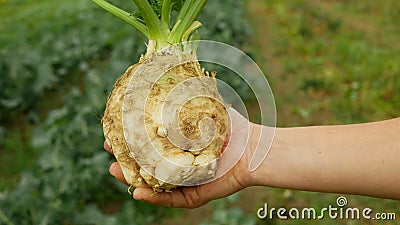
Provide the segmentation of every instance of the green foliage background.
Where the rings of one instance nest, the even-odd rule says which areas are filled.
[[[0,94],[1,148],[2,162],[0,175],[6,178],[0,182],[0,224],[132,224],[146,224],[153,223],[168,215],[173,215],[174,211],[161,207],[157,207],[135,201],[126,193],[126,188],[108,175],[107,169],[113,159],[102,149],[103,137],[100,121],[107,97],[115,80],[123,73],[128,66],[138,61],[140,54],[145,53],[145,40],[141,34],[104,11],[90,1],[54,1],[46,0],[32,1],[15,0],[1,3],[0,44]],[[230,1],[210,1],[201,17],[207,25],[202,34],[204,38],[222,41],[236,45],[242,42],[249,31],[245,22],[239,19],[234,27],[230,18],[233,14],[239,18],[243,17],[242,2]],[[131,2],[119,0],[113,2],[126,9],[133,6]],[[231,9],[227,12],[215,11],[222,8]],[[218,20],[214,19],[214,14],[218,15]],[[228,30],[225,26],[233,27]]]
[[[266,202],[277,207],[323,207],[334,202],[337,195],[300,192],[268,188],[253,190],[211,203],[198,211],[196,222],[186,216],[194,212],[157,207],[131,200],[124,186],[108,175],[107,168],[113,160],[102,148],[103,138],[100,122],[106,99],[116,78],[145,51],[145,39],[132,28],[103,11],[89,0],[67,1],[38,0],[34,1],[16,0],[0,1],[0,224],[197,224],[296,224],[300,221],[256,221],[255,211]],[[363,1],[263,0],[246,1],[228,0],[210,0],[200,19],[204,25],[201,32],[203,38],[220,41],[242,48],[260,63],[272,85],[278,108],[278,125],[285,126],[350,123],[387,119],[400,116],[400,41],[400,2],[393,0],[382,2],[370,0]],[[384,212],[400,208],[397,202],[349,195],[349,201],[357,206],[368,206]],[[227,75],[227,79],[243,96],[253,115],[251,94]],[[132,5],[129,1],[115,0],[113,2],[128,10]],[[338,221],[342,224],[370,224],[369,221]],[[396,224],[395,220],[380,224]],[[248,21],[253,24],[254,30],[249,28]],[[301,221],[308,225],[314,221]]]

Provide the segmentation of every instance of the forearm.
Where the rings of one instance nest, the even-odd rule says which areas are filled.
[[[288,128],[277,128],[274,142],[268,156],[261,166],[252,174],[254,185],[261,185],[301,190],[341,193],[357,194],[387,198],[400,199],[400,119],[372,123],[353,125]]]

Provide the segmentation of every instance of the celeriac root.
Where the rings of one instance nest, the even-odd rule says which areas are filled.
[[[217,167],[217,161],[226,138],[227,120],[226,108],[221,97],[218,92],[215,80],[202,70],[193,55],[172,51],[162,51],[142,58],[140,62],[130,67],[116,82],[107,102],[107,106],[102,120],[105,138],[107,142],[114,152],[117,160],[120,164],[125,178],[131,187],[151,187],[157,192],[167,191],[179,186],[194,185],[202,181],[214,177]]]

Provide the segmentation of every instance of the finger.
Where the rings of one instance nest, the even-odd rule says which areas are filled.
[[[104,148],[109,152],[112,154],[113,154],[113,150],[111,148],[107,143],[105,140],[104,144]]]
[[[136,200],[141,200],[151,204],[162,206],[165,206],[177,208],[193,208],[198,206],[202,204],[199,202],[188,202],[187,200],[187,196],[185,196],[185,190],[187,191],[193,188],[185,188],[172,190],[172,192],[167,192],[157,193],[152,190],[153,189],[140,187],[135,189],[133,195]]]
[[[221,150],[221,154],[224,153],[224,152],[228,146],[230,138],[231,138],[230,132],[228,133],[227,131],[226,138],[226,139],[223,145]]]
[[[115,163],[112,163],[109,169],[110,174],[116,178],[123,183],[127,185],[128,185],[128,184],[125,179],[121,168],[118,162],[113,162]]]
[[[148,188],[136,188],[132,196],[137,200],[141,200],[151,204],[179,208],[193,208],[198,207],[202,205],[211,200],[220,198],[225,197],[235,192],[240,190],[241,188],[237,186],[237,182],[229,179],[234,179],[234,176],[229,175],[220,178],[212,182],[202,185],[194,187],[190,187],[180,188],[176,189],[171,192],[155,193],[152,189]]]
[[[171,193],[157,193],[155,192],[150,188],[139,187],[134,190],[133,196],[135,200],[141,200],[146,202],[152,204],[163,206],[171,206],[172,202]]]

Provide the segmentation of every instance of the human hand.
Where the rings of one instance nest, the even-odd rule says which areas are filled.
[[[180,187],[169,192],[156,193],[150,188],[139,187],[134,190],[133,195],[134,199],[144,201],[155,205],[168,206],[178,208],[196,208],[210,201],[228,196],[236,192],[249,186],[253,183],[251,174],[248,170],[248,166],[252,156],[255,147],[252,142],[248,142],[255,125],[251,123],[234,109],[230,109],[229,112],[232,123],[232,128],[225,144],[224,151],[219,161],[217,175],[222,174],[220,178],[205,184],[189,187]],[[109,173],[115,177],[123,183],[128,185],[124,177],[120,166],[117,161],[110,166]],[[111,148],[104,142],[104,148],[111,153],[113,153]],[[224,174],[223,173],[230,168],[230,170]]]

